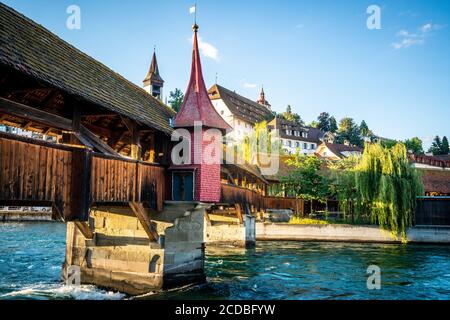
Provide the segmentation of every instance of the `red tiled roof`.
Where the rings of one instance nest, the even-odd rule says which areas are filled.
[[[443,194],[450,194],[450,170],[420,170],[422,174],[422,179],[425,188],[425,192],[429,193],[433,192]]]
[[[198,28],[195,24],[194,29],[194,38],[192,62],[190,81],[181,108],[174,121],[174,128],[193,127],[195,122],[202,122],[202,126],[227,130],[231,128],[216,111],[209,98],[206,88],[203,77],[200,57],[198,48],[197,31]]]

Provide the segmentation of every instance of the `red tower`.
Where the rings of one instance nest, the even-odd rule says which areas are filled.
[[[210,154],[209,151],[213,150],[222,152],[222,137],[226,130],[231,128],[216,111],[209,98],[203,77],[197,39],[198,25],[193,25],[194,36],[191,75],[185,97],[179,112],[174,120],[174,128],[183,128],[189,131],[191,138],[191,164],[175,165],[172,166],[172,199],[178,201],[195,201],[211,203],[219,202],[221,197],[221,164],[216,161],[211,161],[212,158],[217,158],[218,154]]]

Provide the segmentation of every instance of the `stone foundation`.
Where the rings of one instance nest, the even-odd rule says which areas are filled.
[[[71,266],[79,267],[81,272],[80,279],[82,284],[91,284],[101,287],[126,293],[132,295],[139,295],[194,283],[200,283],[206,280],[204,273],[204,217],[206,206],[198,203],[178,203],[172,202],[166,204],[166,208],[163,213],[152,215],[148,214],[155,226],[159,237],[158,241],[150,240],[140,221],[129,207],[102,207],[92,208],[90,215],[90,227],[94,235],[92,240],[86,239],[75,223],[67,223],[67,235],[66,258],[63,270],[63,278],[66,280]]]
[[[40,222],[45,221],[49,221],[47,222],[53,221],[52,216],[52,212],[41,212],[25,211],[21,212],[15,211],[0,211],[0,222],[3,221],[8,221],[14,222],[21,221],[25,222],[32,221],[38,221]]]
[[[210,215],[210,224],[206,223],[205,234],[205,243],[208,245],[229,245],[241,247],[251,247],[255,245],[256,237],[255,217],[247,215],[244,215],[244,224],[239,224],[239,219],[232,219],[214,215]]]
[[[400,243],[401,239],[392,237],[389,232],[383,231],[377,226],[339,225],[304,225],[286,224],[264,223],[256,223],[256,237],[258,241],[333,241],[341,242],[396,243]],[[450,244],[450,227],[428,226],[419,226],[408,229],[407,234],[407,240],[411,243],[425,243]]]

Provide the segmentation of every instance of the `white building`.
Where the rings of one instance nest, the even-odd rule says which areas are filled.
[[[263,90],[260,99],[261,103],[256,102],[242,96],[233,91],[216,84],[210,88],[208,92],[213,106],[222,117],[233,129],[232,135],[236,142],[252,134],[255,124],[271,118],[272,114],[269,103],[265,100]]]
[[[291,154],[295,154],[298,150],[305,155],[315,154],[317,148],[324,136],[324,132],[316,128],[306,127],[296,123],[277,117],[267,124],[271,130],[278,130],[281,144],[286,153]]]
[[[352,156],[360,156],[364,150],[362,148],[345,144],[340,144],[327,142],[323,142],[318,148],[316,154],[321,158],[331,160],[338,160]]]

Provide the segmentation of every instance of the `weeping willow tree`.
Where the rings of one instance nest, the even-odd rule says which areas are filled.
[[[355,166],[342,171],[335,179],[336,193],[344,212],[356,218],[362,215],[370,217],[372,223],[379,224],[382,229],[390,230],[394,236],[399,234],[406,240],[406,229],[412,225],[413,215],[416,204],[416,198],[424,193],[423,185],[418,172],[409,162],[405,145],[399,143],[391,148],[386,148],[379,144],[366,144],[364,153]]]
[[[384,229],[391,230],[396,236],[400,231],[402,238],[406,238],[406,229],[412,225],[413,216],[417,197],[423,195],[424,189],[418,172],[408,161],[406,148],[404,144],[399,143],[390,149],[385,148],[378,144],[368,144],[361,160],[356,169],[356,187],[359,193],[362,209],[369,213],[373,222],[378,224]]]
[[[261,123],[256,123],[251,133],[243,138],[242,143],[236,147],[238,147],[238,152],[240,152],[245,162],[251,163],[255,163],[255,157],[260,153],[265,153],[269,154],[273,152],[277,152],[281,149],[281,145],[272,135],[269,129],[266,121],[259,122]],[[271,149],[276,148],[276,151]]]

